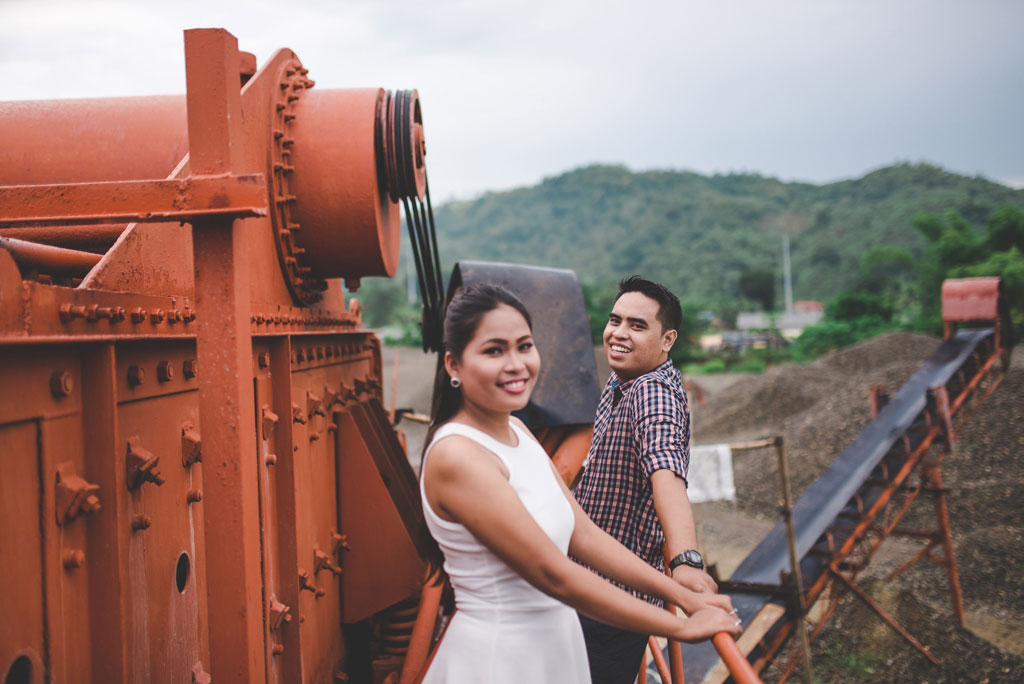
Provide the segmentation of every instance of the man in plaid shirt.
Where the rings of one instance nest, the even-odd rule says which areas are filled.
[[[679,374],[667,357],[676,340],[682,316],[678,298],[663,286],[636,276],[622,280],[602,339],[612,373],[602,393],[596,415],[593,439],[575,495],[582,508],[596,524],[654,567],[663,571],[663,543],[669,556],[672,578],[695,592],[717,591],[715,583],[703,570],[703,561],[696,549],[696,534],[692,510],[685,488],[689,454],[689,410]],[[631,684],[635,679],[649,635],[635,634],[580,616],[594,684]],[[661,600],[633,593],[657,605]]]

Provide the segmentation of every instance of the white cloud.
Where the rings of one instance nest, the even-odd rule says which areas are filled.
[[[586,162],[623,162],[635,168],[682,167],[707,172],[741,169],[816,181],[856,175],[894,159],[930,159],[951,168],[998,178],[1024,178],[1024,137],[1017,132],[1024,103],[1024,42],[1016,35],[1024,17],[1024,2],[985,0],[966,4],[951,0],[730,2],[497,1],[489,0],[294,2],[249,1],[245,6],[198,0],[147,2],[23,0],[0,2],[0,74],[8,99],[97,96],[184,92],[183,29],[219,25],[237,35],[241,47],[265,61],[279,46],[293,48],[321,87],[417,87],[423,100],[432,184],[438,198],[528,183]]]

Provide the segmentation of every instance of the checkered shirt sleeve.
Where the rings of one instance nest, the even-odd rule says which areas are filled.
[[[679,375],[669,361],[659,368],[627,383],[620,383],[613,372],[600,398],[593,440],[585,469],[575,493],[580,505],[596,524],[655,568],[663,568],[661,552],[664,534],[656,514],[649,478],[656,470],[669,469],[685,480],[689,461],[689,414],[686,397]],[[661,603],[658,599],[631,592],[652,603]]]

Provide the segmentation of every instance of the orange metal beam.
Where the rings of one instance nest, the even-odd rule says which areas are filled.
[[[36,185],[0,186],[0,228],[126,222],[164,222],[177,219],[183,221],[199,218],[227,217],[232,218],[268,216],[268,199],[265,178],[262,174],[236,175],[195,175],[184,179]]]
[[[200,367],[199,417],[203,430],[203,469],[208,615],[212,678],[216,681],[241,684],[266,681],[257,460],[257,442],[253,424],[252,341],[250,327],[250,269],[243,221],[232,220],[232,214],[223,214],[194,223],[193,236],[197,322],[196,349]],[[237,38],[222,29],[185,30],[186,75],[191,172],[228,179],[242,164],[243,142]]]

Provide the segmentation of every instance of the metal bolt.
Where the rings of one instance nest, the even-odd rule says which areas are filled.
[[[135,387],[144,383],[145,379],[145,372],[144,368],[136,365],[131,365],[128,369],[127,381],[130,386]]]
[[[188,503],[194,503],[202,501],[202,492],[197,489],[191,489],[187,491],[186,499]]]
[[[63,552],[62,559],[64,568],[69,570],[81,567],[85,561],[85,554],[83,550],[79,549],[68,549]]]
[[[144,321],[146,317],[146,312],[144,308],[140,307],[136,307],[132,309],[130,316],[133,323],[140,323]]]
[[[197,360],[193,359],[190,359],[183,362],[183,374],[187,379],[191,379],[196,377],[197,373]]]
[[[268,453],[265,458],[265,464],[268,466],[275,466],[278,460],[276,454]]]
[[[277,656],[284,654],[284,646],[280,644],[274,644],[272,647],[272,655]]]
[[[161,361],[158,365],[157,370],[157,374],[159,382],[167,382],[173,379],[174,375],[174,370],[170,361]]]
[[[269,352],[260,352],[258,355],[258,364],[260,368],[265,368],[269,367],[270,361]]]
[[[66,371],[56,371],[51,375],[50,384],[51,393],[56,397],[62,397],[67,396],[73,391],[73,379],[70,373]]]
[[[155,324],[163,321],[165,316],[163,309],[156,308],[151,311],[150,316],[151,322]]]
[[[139,514],[132,517],[131,525],[132,531],[139,531],[148,529],[152,523],[151,517],[146,514]]]

